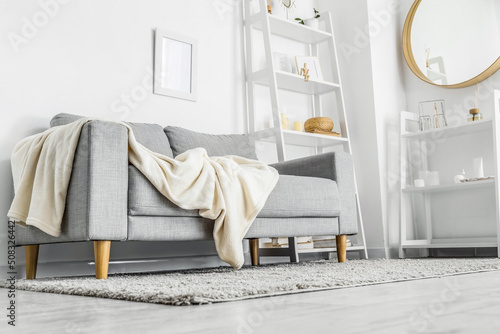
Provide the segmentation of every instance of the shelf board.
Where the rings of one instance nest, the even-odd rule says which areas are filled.
[[[307,26],[299,24],[294,21],[287,20],[273,15],[268,15],[271,30],[271,34],[280,36],[299,42],[307,44],[314,44],[325,41],[332,37],[332,34],[324,31],[313,29]],[[262,20],[258,19],[253,20],[254,22],[254,27],[257,29],[262,30]]]
[[[291,91],[304,94],[325,94],[339,89],[340,85],[326,81],[310,80],[308,82],[304,81],[304,77],[296,74],[280,71],[275,71],[276,75],[277,85],[279,89]],[[269,77],[267,74],[267,70],[261,70],[254,75],[254,81],[259,84],[269,86]]]
[[[417,132],[406,133],[402,135],[403,138],[421,140],[437,139],[441,140],[446,137],[450,137],[475,133],[492,130],[493,128],[493,120],[483,120],[481,121],[469,122],[461,125],[455,126],[451,126],[443,128]]]
[[[497,242],[486,242],[480,243],[466,242],[461,243],[441,243],[419,244],[402,244],[402,248],[407,249],[418,249],[451,248],[480,248],[493,247],[497,247]]]
[[[316,147],[316,146],[320,148],[333,146],[349,142],[348,139],[343,137],[338,137],[318,134],[314,134],[305,132],[301,132],[292,130],[283,130],[284,142],[286,145],[290,145],[308,147]],[[259,139],[266,142],[275,142],[275,138],[274,136],[271,137],[263,138]]]
[[[314,248],[310,249],[298,249],[298,253],[314,253],[331,252],[335,252],[338,250],[335,248]],[[348,251],[364,251],[364,247],[362,246],[349,246],[345,248]]]
[[[436,186],[414,187],[402,189],[403,193],[431,193],[452,191],[459,190],[471,189],[484,187],[491,186],[495,185],[495,179],[489,179],[491,180],[476,181],[472,182],[458,183],[445,184]]]

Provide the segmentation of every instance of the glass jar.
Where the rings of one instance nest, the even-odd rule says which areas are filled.
[[[432,127],[431,117],[429,115],[419,116],[419,130],[421,131],[425,131],[430,130],[434,127]]]
[[[447,126],[447,124],[446,119],[444,114],[437,114],[433,116],[434,122],[434,128],[438,129],[439,128],[443,128]]]
[[[483,119],[483,114],[481,113],[479,108],[472,108],[474,109],[470,109],[467,119],[469,121],[467,122],[478,121]]]

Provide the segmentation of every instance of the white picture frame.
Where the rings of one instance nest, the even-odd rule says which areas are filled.
[[[304,67],[304,64],[307,64],[307,68],[309,69],[309,78],[310,80],[321,81],[324,79],[323,78],[320,66],[319,58],[315,56],[296,56],[295,58],[297,70],[297,74],[301,75],[300,74],[300,70]]]
[[[273,56],[274,54],[275,68],[276,68],[280,71],[291,73],[293,72],[292,69],[292,65],[290,59],[288,55],[283,53],[274,52]]]
[[[193,38],[176,33],[160,28],[156,28],[155,37],[154,81],[153,90],[155,94],[163,95],[192,101],[196,101],[197,91],[196,79],[197,75],[197,40]]]

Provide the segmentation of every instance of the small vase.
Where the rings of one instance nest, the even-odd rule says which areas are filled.
[[[311,18],[304,20],[304,24],[309,27],[317,30],[319,27],[319,20],[315,18]]]

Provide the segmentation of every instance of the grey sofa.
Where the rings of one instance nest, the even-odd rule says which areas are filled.
[[[212,239],[213,221],[199,217],[196,211],[184,210],[176,206],[160,194],[139,171],[128,163],[127,140],[126,128],[117,124],[92,120],[83,127],[74,161],[60,237],[52,237],[33,227],[18,227],[16,242],[26,250],[26,275],[28,279],[35,279],[39,244],[94,241],[94,246],[97,278],[107,278],[109,255],[111,241],[172,241]],[[269,197],[264,207],[245,236],[250,242],[252,264],[257,265],[259,261],[258,237],[287,237],[325,235],[337,235],[338,260],[342,262],[346,259],[345,236],[357,233],[355,194],[353,170],[350,155],[345,153],[327,153],[306,158],[274,164],[280,175],[279,182]],[[247,135],[206,135],[175,127],[162,127],[154,124],[130,123],[139,142],[152,150],[172,157],[190,148],[204,147],[210,156],[216,156],[233,154],[256,159],[255,146],[252,136]],[[51,126],[63,125],[76,120],[81,116],[66,114],[58,114],[51,121]],[[297,251],[293,246],[285,250],[293,261],[297,261]]]

